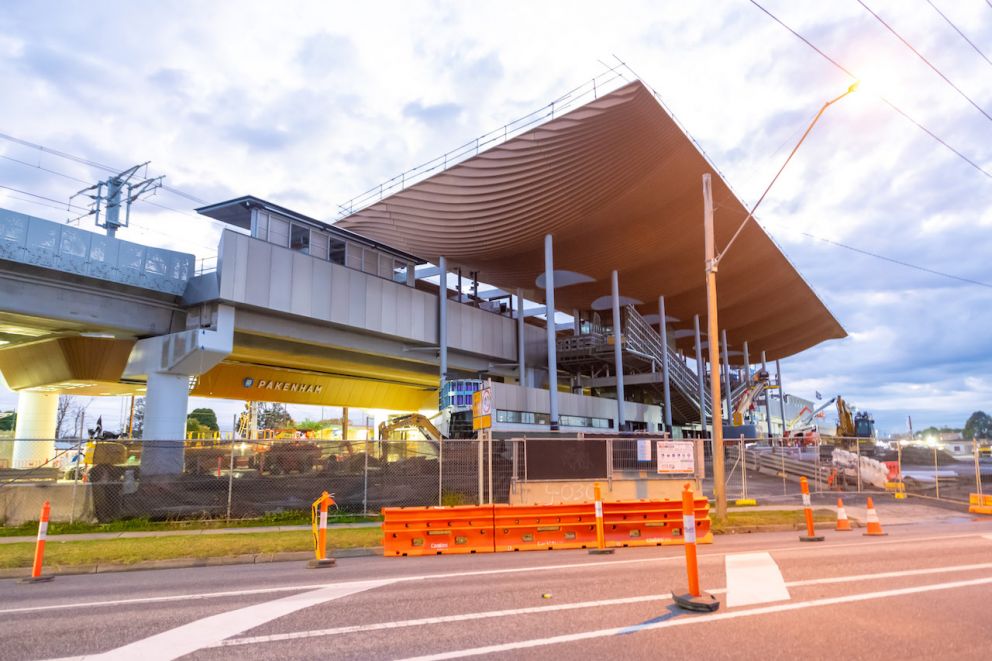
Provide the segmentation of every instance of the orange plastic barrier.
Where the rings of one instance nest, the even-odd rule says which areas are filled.
[[[642,500],[621,502],[604,502],[604,519],[607,546],[619,547],[636,546],[654,546],[682,544],[684,540],[682,502],[677,500],[654,501]],[[709,504],[707,498],[694,498],[697,543],[712,543],[712,533],[710,529]]]
[[[410,556],[539,550],[595,548],[597,544],[595,503],[590,502],[552,505],[507,505],[383,508],[384,556]],[[682,502],[678,500],[603,502],[605,547],[652,546],[683,544],[684,539]],[[709,501],[705,498],[694,498],[696,543],[713,543],[709,514]]]
[[[595,509],[593,503],[569,503],[557,505],[494,505],[495,551],[517,551],[590,548],[596,546]]]
[[[384,556],[411,556],[480,553],[494,552],[493,533],[493,505],[479,506],[429,507],[383,508]]]
[[[969,512],[979,514],[992,515],[992,495],[972,493],[969,496]]]

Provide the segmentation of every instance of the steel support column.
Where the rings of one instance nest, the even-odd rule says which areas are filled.
[[[671,432],[673,427],[671,408],[669,353],[666,317],[664,296],[659,296],[660,336],[664,351],[662,360],[663,386],[664,423],[666,431]]]
[[[613,270],[611,276],[612,309],[613,319],[614,354],[616,377],[617,414],[616,430],[621,430],[625,428],[624,400],[624,393],[622,343],[622,337],[618,275],[618,270]]]
[[[776,376],[779,388],[779,405],[783,428],[783,434],[784,436],[786,425],[786,421],[784,403],[784,397],[785,395],[781,375],[780,360],[775,360],[776,368]]]
[[[697,374],[699,393],[699,400],[701,431],[705,438],[706,433],[706,419],[707,419],[705,407],[705,364],[703,360],[701,335],[700,330],[699,315],[694,315],[695,348],[696,352]]]
[[[767,387],[764,391],[765,397],[765,410],[766,416],[767,434],[769,438],[773,437],[770,410],[770,400],[771,392]],[[762,368],[767,374],[767,364],[765,351],[761,351],[761,358]]]
[[[439,369],[440,388],[443,389],[447,378],[448,365],[447,326],[447,305],[448,299],[447,276],[447,264],[445,256],[440,256],[438,265],[439,271],[438,312],[438,321]]]
[[[545,277],[546,299],[548,374],[549,394],[549,414],[550,430],[557,431],[559,427],[557,372],[556,331],[554,288],[553,238],[551,234],[547,234],[544,241],[545,255]]]
[[[518,380],[520,386],[527,387],[525,351],[526,341],[526,335],[524,313],[524,301],[522,289],[517,289],[516,293],[517,301],[517,336]]]

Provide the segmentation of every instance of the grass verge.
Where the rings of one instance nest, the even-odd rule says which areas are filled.
[[[711,515],[712,519],[712,529],[715,534],[723,533],[736,528],[742,528],[761,526],[801,525],[805,523],[804,510],[756,510],[752,511],[744,511],[728,512],[726,519],[720,521]],[[815,523],[836,522],[836,513],[831,509],[815,509],[813,513]]]
[[[48,529],[48,535],[112,532],[132,532],[186,530],[201,530],[238,527],[254,527],[307,525],[311,523],[309,511],[289,511],[270,514],[255,518],[225,520],[221,519],[181,519],[162,521],[155,521],[145,518],[124,519],[103,524],[80,522],[52,522]],[[16,526],[8,526],[0,527],[0,537],[36,535],[39,522],[33,521]],[[330,513],[328,523],[378,522],[382,520],[381,516],[367,516],[351,514],[336,514]]]
[[[238,555],[313,550],[311,533],[304,531],[187,536],[59,542],[50,541],[45,545],[45,566],[99,564],[134,564],[142,561],[187,558],[221,557]],[[337,529],[329,532],[328,546],[332,553],[334,548],[354,548],[380,546],[383,540],[380,527],[370,528]],[[29,567],[33,560],[35,543],[14,543],[0,545],[0,568],[12,568]]]

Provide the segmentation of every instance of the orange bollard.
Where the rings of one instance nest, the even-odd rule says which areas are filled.
[[[866,532],[862,535],[869,536],[884,536],[888,534],[883,531],[871,497],[867,497]]]
[[[22,580],[21,582],[28,583],[46,582],[53,580],[54,576],[50,575],[46,576],[42,576],[43,559],[50,514],[50,502],[46,500],[42,506],[36,545],[36,549],[33,563],[31,576]]]
[[[710,612],[716,611],[719,607],[719,602],[710,594],[701,592],[699,585],[698,568],[696,552],[696,531],[694,497],[689,483],[686,483],[682,494],[683,514],[683,538],[685,550],[688,585],[688,593],[680,594],[673,589],[672,596],[675,604],[684,609],[693,611]]]
[[[325,491],[312,505],[312,521],[315,553],[316,559],[308,562],[308,568],[321,568],[332,567],[336,565],[335,559],[328,557],[326,548],[327,540],[327,514],[329,505],[334,504],[332,496]]]
[[[851,531],[852,529],[850,522],[846,514],[842,499],[838,497],[837,502],[837,521],[835,529],[837,531]]]
[[[813,515],[811,505],[808,481],[804,475],[800,480],[807,533],[806,535],[799,537],[800,541],[809,542],[817,542],[824,541],[824,537],[815,535]]]
[[[594,501],[596,525],[596,538],[597,548],[589,550],[589,554],[599,555],[614,554],[614,549],[605,547],[605,536],[603,512],[603,506],[601,494],[601,489],[599,483],[594,483]]]
[[[222,467],[223,457],[218,456],[217,465],[216,476],[221,478],[222,474]]]

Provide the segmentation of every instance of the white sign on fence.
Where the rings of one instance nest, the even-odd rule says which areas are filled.
[[[637,440],[637,462],[649,462],[651,458],[650,440]]]
[[[657,465],[657,474],[676,474],[695,473],[695,459],[694,445],[692,441],[656,441]]]

